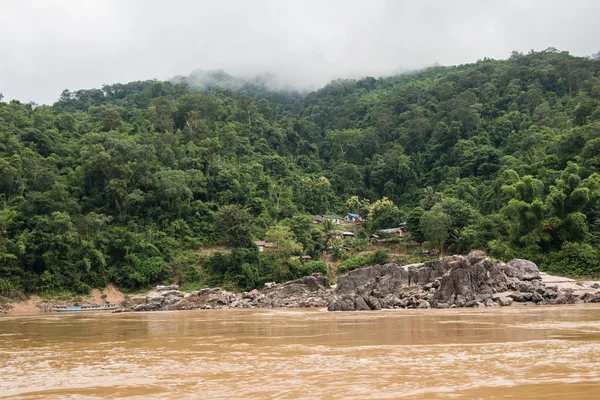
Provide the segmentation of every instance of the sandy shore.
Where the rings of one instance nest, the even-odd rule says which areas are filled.
[[[110,284],[102,290],[98,289],[93,289],[90,295],[79,297],[69,300],[59,300],[44,298],[35,295],[31,296],[25,301],[11,303],[7,313],[11,315],[32,314],[39,314],[44,312],[54,306],[71,305],[76,301],[83,305],[102,305],[108,303],[120,305],[125,300],[125,295],[112,284]]]

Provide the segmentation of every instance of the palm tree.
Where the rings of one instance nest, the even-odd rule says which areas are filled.
[[[338,238],[342,236],[342,232],[340,231],[338,226],[331,219],[327,219],[323,222],[324,238],[324,243],[326,250],[329,246],[329,245],[333,239]]]
[[[432,208],[435,204],[441,201],[441,195],[436,192],[435,191],[431,186],[429,186],[424,189],[424,193],[421,198],[421,205],[424,209],[428,210]]]
[[[341,258],[342,254],[344,250],[344,246],[343,242],[339,239],[335,239],[332,243],[331,247],[332,249],[332,261],[336,261]]]

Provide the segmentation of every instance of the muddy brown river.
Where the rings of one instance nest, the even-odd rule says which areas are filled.
[[[444,310],[401,310],[376,312],[330,313],[320,310],[223,310],[114,314],[12,316],[0,317],[0,399],[199,399],[251,398],[304,399],[396,399],[600,399],[600,305],[541,307],[516,305],[508,308]]]

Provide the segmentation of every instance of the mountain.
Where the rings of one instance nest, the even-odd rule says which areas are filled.
[[[414,243],[432,251],[461,252],[482,248],[498,259],[529,258],[549,272],[594,275],[600,273],[600,61],[572,56],[568,53],[550,49],[526,54],[515,53],[507,60],[484,59],[472,64],[448,67],[438,66],[390,77],[337,80],[312,93],[273,90],[267,78],[239,79],[220,72],[194,72],[188,78],[164,82],[141,81],[63,93],[54,106],[35,106],[14,101],[0,103],[0,293],[69,291],[84,292],[112,281],[125,288],[141,288],[161,282],[256,287],[267,281],[286,279],[328,269],[318,261],[326,247],[344,259],[344,248],[362,249],[371,233],[406,221]],[[340,213],[358,212],[365,220],[355,242],[342,246],[333,229],[312,224],[310,214]],[[252,242],[259,239],[278,243],[277,251],[258,252]],[[226,244],[232,251],[207,256],[198,250]],[[299,254],[312,255],[314,262],[305,263],[289,259]]]

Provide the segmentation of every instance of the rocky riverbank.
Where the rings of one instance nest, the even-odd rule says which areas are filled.
[[[352,311],[409,308],[440,308],[508,306],[514,303],[549,304],[575,304],[600,301],[600,285],[596,282],[577,282],[571,279],[552,276],[540,272],[537,266],[531,261],[516,259],[505,264],[488,258],[481,252],[474,252],[466,256],[453,256],[420,264],[404,265],[393,264],[377,265],[355,270],[339,278],[337,286],[330,286],[327,277],[317,274],[281,284],[269,283],[261,290],[239,293],[227,291],[220,288],[207,288],[189,293],[180,291],[176,285],[158,287],[143,298],[135,299],[124,306],[121,311],[147,311],[237,308],[280,308],[327,307],[329,311]]]
[[[600,285],[595,282],[576,282],[570,279],[554,277],[540,273],[536,264],[528,260],[515,259],[505,264],[486,257],[483,252],[473,252],[466,257],[460,256],[453,256],[420,264],[407,265],[403,266],[395,264],[376,265],[349,272],[348,275],[340,277],[328,310],[335,311],[373,310],[396,308],[436,308],[509,306],[514,302],[542,304],[577,304],[591,302],[600,302]]]
[[[131,301],[130,304],[125,304],[121,311],[151,311],[174,310],[211,309],[236,308],[288,308],[327,307],[332,297],[332,290],[328,278],[320,274],[315,274],[281,284],[267,283],[261,291],[253,290],[249,292],[237,293],[224,290],[220,288],[206,288],[189,293],[179,291],[177,285],[165,286],[159,286],[143,298]]]

